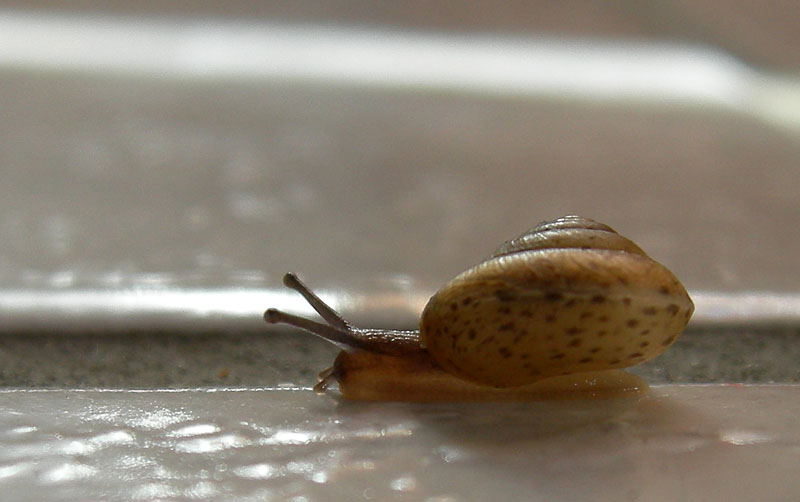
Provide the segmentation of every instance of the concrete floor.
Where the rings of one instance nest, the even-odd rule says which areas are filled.
[[[275,330],[259,334],[215,333],[179,335],[170,332],[72,336],[45,334],[6,335],[0,338],[0,387],[21,389],[96,388],[131,389],[172,389],[229,387],[250,388],[288,386],[309,388],[317,382],[317,374],[331,364],[338,351],[327,343],[295,331]],[[797,328],[765,329],[690,329],[661,357],[630,369],[652,384],[800,383],[800,347]]]

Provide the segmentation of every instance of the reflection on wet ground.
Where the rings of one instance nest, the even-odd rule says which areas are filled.
[[[637,500],[789,500],[800,488],[795,473],[800,454],[800,436],[794,422],[800,406],[800,386],[680,386],[659,386],[641,398],[553,403],[412,405],[402,403],[364,404],[317,396],[307,389],[127,391],[7,391],[0,394],[0,485],[7,500],[26,500],[37,493],[51,500],[74,500],[88,495],[130,499],[257,500],[385,500],[392,497],[431,501],[475,501],[493,497],[541,497],[556,500]]]

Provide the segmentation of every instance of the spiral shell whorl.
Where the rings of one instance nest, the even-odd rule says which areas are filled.
[[[572,215],[560,218],[551,222],[543,222],[516,238],[505,242],[494,251],[490,258],[494,258],[519,252],[540,249],[569,248],[619,250],[646,256],[644,252],[633,242],[606,225],[587,218]]]
[[[577,229],[600,230],[617,233],[614,229],[607,225],[588,218],[576,215],[567,215],[552,221],[543,221],[531,229],[530,232],[537,231],[541,231],[561,229]]]

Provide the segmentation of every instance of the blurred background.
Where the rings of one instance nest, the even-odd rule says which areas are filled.
[[[800,38],[797,2],[708,2],[506,2],[490,5],[453,1],[380,4],[364,1],[104,3],[92,2],[5,1],[0,4],[0,381],[6,387],[255,385],[276,382],[309,383],[335,352],[317,340],[264,327],[260,314],[270,305],[305,314],[309,309],[280,283],[283,272],[296,271],[344,314],[361,324],[412,327],[426,299],[444,281],[482,259],[499,244],[543,220],[576,213],[609,223],[675,272],[698,303],[690,338],[679,357],[648,370],[669,381],[795,380],[800,299],[800,236],[797,231],[800,143]]]
[[[797,223],[800,186],[800,2],[739,0],[427,2],[310,1],[0,1],[0,490],[3,500],[287,500],[292,502],[375,500],[454,502],[497,500],[797,500],[800,365],[800,237]],[[655,387],[633,399],[489,406],[346,403],[310,392],[319,372],[331,364],[337,349],[304,333],[263,324],[267,306],[312,316],[301,298],[281,285],[282,274],[293,270],[351,320],[362,326],[413,327],[426,300],[441,284],[542,220],[577,213],[610,224],[676,273],[698,307],[686,332],[663,356],[632,369]]]

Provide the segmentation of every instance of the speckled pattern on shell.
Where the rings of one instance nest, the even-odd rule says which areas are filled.
[[[585,249],[578,247],[521,251],[492,258],[459,275],[430,299],[421,318],[422,342],[436,361],[446,370],[471,381],[501,387],[522,385],[552,376],[635,365],[658,355],[674,342],[686,325],[693,311],[693,305],[685,289],[671,272],[642,253],[604,249]]]

